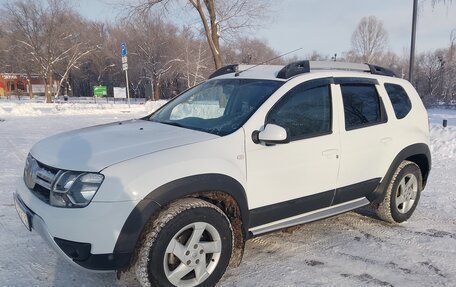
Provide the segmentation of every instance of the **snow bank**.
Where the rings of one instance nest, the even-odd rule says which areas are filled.
[[[448,126],[456,126],[456,109],[437,109],[433,108],[428,110],[429,118],[431,124],[439,125],[442,126],[442,123],[445,118],[448,122]]]
[[[23,103],[15,102],[0,102],[0,116],[7,117],[31,117],[53,115],[76,115],[99,114],[105,114],[128,113],[143,114],[145,115],[151,113],[167,102],[162,100],[155,102],[148,102],[145,104],[140,104],[132,103],[130,109],[127,104],[121,103],[61,103],[53,104],[39,103],[21,102]]]
[[[451,126],[444,128],[440,125],[431,125],[430,135],[431,139],[431,150],[433,157],[450,158],[456,158],[456,127]]]
[[[147,113],[148,114],[152,113],[153,112],[162,106],[167,103],[167,100],[161,100],[157,101],[147,101],[144,106]]]
[[[428,111],[430,123],[431,123],[430,130],[431,152],[433,157],[438,157],[443,159],[448,158],[456,158],[456,110],[442,109],[432,109]],[[448,123],[448,127],[443,127],[442,123],[443,119],[446,119]]]

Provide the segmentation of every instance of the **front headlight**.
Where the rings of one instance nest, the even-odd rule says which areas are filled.
[[[50,204],[54,206],[63,207],[84,207],[88,205],[94,196],[104,179],[103,175],[96,173],[91,173],[68,171],[62,171],[57,175],[56,180],[52,186],[50,194]]]

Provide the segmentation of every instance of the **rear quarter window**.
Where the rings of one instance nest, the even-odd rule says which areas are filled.
[[[397,119],[401,119],[407,116],[411,109],[411,102],[408,95],[401,85],[394,84],[386,84],[384,85],[388,95],[391,102]]]

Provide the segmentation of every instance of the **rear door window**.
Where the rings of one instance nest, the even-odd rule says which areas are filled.
[[[346,130],[350,130],[385,122],[385,119],[383,113],[383,106],[377,92],[375,85],[371,84],[365,84],[350,83],[346,84],[341,84],[341,88],[343,100],[345,119],[345,126]]]

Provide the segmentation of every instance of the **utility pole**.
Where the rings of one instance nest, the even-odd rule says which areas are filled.
[[[410,51],[409,72],[409,82],[413,84],[412,82],[413,80],[413,73],[415,58],[415,44],[416,34],[417,14],[418,0],[413,0],[413,8],[412,25],[411,46]]]

